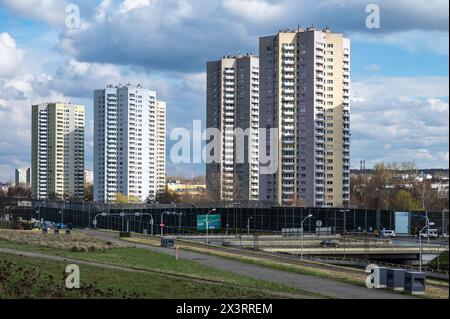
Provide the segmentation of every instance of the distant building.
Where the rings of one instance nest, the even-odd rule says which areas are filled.
[[[113,202],[118,193],[143,202],[148,199],[155,200],[158,193],[164,191],[165,185],[166,106],[164,102],[158,101],[156,97],[156,92],[141,87],[108,85],[106,89],[95,90],[94,97],[94,200],[98,202]]]
[[[217,61],[208,62],[207,67],[207,129],[219,129],[221,136],[220,149],[214,149],[214,154],[206,154],[220,160],[214,161],[208,157],[206,167],[206,178],[208,198],[218,200],[259,200],[259,194],[259,61],[258,57],[250,55],[229,56]],[[244,133],[248,143],[238,140],[235,135],[235,130],[240,130]]]
[[[33,197],[37,199],[47,199],[53,196],[58,198],[69,197],[80,199],[84,198],[84,138],[85,110],[84,106],[67,103],[47,103],[49,104],[32,105],[32,151],[31,184]]]
[[[19,186],[30,187],[31,185],[31,168],[21,168],[15,170],[15,186]]]
[[[84,183],[87,184],[93,184],[94,180],[94,174],[92,170],[84,170]]]
[[[0,182],[0,189],[4,192],[6,193],[8,191],[9,187],[13,186],[9,183]]]
[[[206,194],[206,184],[187,183],[179,181],[180,180],[169,180],[166,185],[168,191],[172,192],[178,195],[200,196],[202,196]]]

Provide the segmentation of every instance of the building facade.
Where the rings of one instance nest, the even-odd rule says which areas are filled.
[[[166,186],[167,190],[177,195],[184,196],[198,197],[201,198],[205,195],[206,191],[206,184],[202,184],[198,183],[182,181],[178,180],[168,180]]]
[[[157,181],[156,190],[157,193],[161,193],[165,191],[166,181],[166,102],[157,101],[156,106],[156,148],[157,152],[156,163],[156,183]]]
[[[155,199],[159,191],[165,187],[165,126],[166,117],[165,103],[157,101],[155,92],[141,87],[123,86],[115,86],[109,85],[106,89],[96,90],[94,94],[94,201],[103,202],[113,202],[118,194],[126,195],[130,200],[142,202]]]
[[[62,198],[67,198],[83,199],[84,195],[84,142],[85,110],[84,106],[65,103],[49,103],[49,104],[32,105],[32,160],[31,175],[32,193],[35,199]]]
[[[271,145],[268,140],[266,152],[278,152],[278,168],[275,174],[260,175],[260,199],[265,200],[273,200],[284,205],[298,205],[300,200],[305,206],[321,206],[347,207],[350,200],[350,93],[350,40],[339,33],[332,33],[329,29],[317,30],[313,28],[299,30],[280,31],[277,35],[260,38],[260,128],[275,128],[278,133],[279,145]]]
[[[31,168],[18,168],[20,169],[15,169],[15,186],[19,186],[30,187],[31,185]]]
[[[214,200],[259,200],[259,67],[259,60],[257,56],[245,55],[225,57],[221,60],[207,63],[207,128],[217,129],[220,135],[217,142],[217,149],[207,153],[206,176],[208,198]],[[241,139],[234,134],[236,130],[240,132]]]
[[[94,177],[93,174],[94,174],[92,170],[84,170],[84,184],[90,184],[92,185],[94,181]]]

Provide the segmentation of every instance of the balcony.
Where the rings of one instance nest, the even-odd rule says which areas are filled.
[[[295,155],[293,154],[283,154],[282,157],[284,159],[294,159],[295,157]],[[282,165],[292,165],[290,164],[294,165],[294,163],[289,163],[287,162]]]
[[[282,55],[283,57],[288,58],[294,58],[295,56],[295,52],[294,54],[293,49],[289,51],[284,51]]]
[[[282,63],[283,65],[288,66],[294,66],[295,64],[295,60],[293,59],[291,60],[283,60]]]
[[[295,82],[293,81],[284,81],[286,82],[282,82],[282,87],[288,87],[290,88],[295,87]]]
[[[283,88],[282,91],[284,94],[295,94],[295,90],[292,88]]]
[[[295,75],[293,74],[283,74],[283,79],[288,80],[293,80],[295,79]]]
[[[282,101],[289,102],[294,102],[295,100],[294,96],[289,96],[283,95],[282,97]]]
[[[325,132],[321,130],[316,130],[316,136],[325,136]]]

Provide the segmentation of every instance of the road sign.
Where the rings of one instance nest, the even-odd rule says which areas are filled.
[[[318,227],[322,227],[323,224],[321,220],[317,220],[316,222],[316,226]]]
[[[221,228],[221,217],[220,213],[215,215],[204,215],[197,215],[197,230],[202,231],[206,231],[206,220],[208,220],[208,230],[220,230]]]

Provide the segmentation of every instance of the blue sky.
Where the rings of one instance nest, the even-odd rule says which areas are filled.
[[[168,101],[168,128],[183,127],[190,128],[193,120],[205,120],[205,66],[207,61],[238,52],[258,52],[258,37],[276,33],[279,29],[313,25],[319,28],[329,26],[333,31],[342,32],[352,40],[352,167],[358,167],[360,159],[365,159],[369,167],[380,161],[413,161],[422,168],[439,167],[448,168],[449,105],[448,100],[448,0],[429,1],[381,0],[376,2],[380,7],[381,29],[367,29],[365,25],[367,1],[349,0],[114,0],[93,1],[36,0],[0,0],[0,181],[12,180],[15,167],[28,166],[30,161],[30,104],[59,100],[85,104],[87,113],[86,134],[86,166],[91,168],[93,148],[92,91],[111,83],[141,83],[157,92],[159,99]],[[168,175],[203,175],[204,165],[175,165],[168,160]],[[80,8],[81,27],[77,29],[67,28],[65,21],[67,16],[66,9],[71,2]]]

